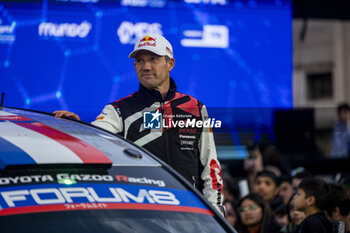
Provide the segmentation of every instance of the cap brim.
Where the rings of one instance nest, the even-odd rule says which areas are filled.
[[[129,58],[135,58],[136,54],[139,50],[135,50],[137,51],[134,51],[129,54]]]
[[[159,56],[167,56],[167,54],[160,53],[160,52],[149,49],[143,48],[141,49],[139,49],[135,50],[129,54],[129,58],[135,58],[137,53],[141,51],[148,51],[153,53]]]

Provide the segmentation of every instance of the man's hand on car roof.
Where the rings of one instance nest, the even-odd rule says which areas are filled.
[[[71,117],[75,119],[80,120],[80,117],[76,114],[75,113],[63,110],[57,110],[53,112],[53,115],[58,118],[67,117]]]

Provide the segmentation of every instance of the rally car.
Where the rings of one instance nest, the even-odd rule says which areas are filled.
[[[68,119],[54,118],[51,114],[5,107],[0,109],[0,229],[2,233],[41,232],[87,232],[110,232],[236,232],[208,202],[205,198],[175,171],[147,151],[120,137],[85,123]]]

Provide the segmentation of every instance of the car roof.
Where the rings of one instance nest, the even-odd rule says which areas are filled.
[[[0,170],[19,165],[26,165],[79,164],[92,164],[104,166],[162,166],[159,162],[144,151],[127,140],[91,125],[86,124],[73,120],[61,118],[56,118],[50,114],[28,110],[3,107],[0,111]]]

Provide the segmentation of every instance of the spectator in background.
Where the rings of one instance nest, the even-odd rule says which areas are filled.
[[[228,201],[236,203],[239,199],[240,197],[240,193],[237,185],[230,173],[226,172],[225,171],[223,178],[223,182],[224,186],[223,189],[224,201]]]
[[[292,177],[289,175],[283,175],[279,178],[280,180],[279,190],[280,189],[279,195],[282,196],[284,204],[288,205],[287,204],[290,198],[293,194],[294,192],[292,184]]]
[[[248,175],[248,182],[251,190],[253,190],[253,186],[255,178],[258,172],[262,171],[264,167],[263,164],[263,160],[262,155],[259,148],[256,144],[253,145],[248,147],[248,154],[247,158],[244,159],[244,170],[247,171]]]
[[[262,148],[262,155],[264,167],[265,170],[269,170],[275,173],[278,177],[282,175],[283,173],[287,173],[287,170],[289,170],[286,165],[288,164],[284,162],[284,158],[282,154],[277,150],[276,146],[272,145],[268,145]]]
[[[293,233],[297,230],[296,229],[302,222],[305,218],[305,216],[304,212],[300,211],[295,209],[294,204],[294,198],[296,193],[294,193],[290,198],[288,201],[287,206],[287,211],[288,221],[289,223],[284,227],[281,230],[282,233]]]
[[[333,130],[332,146],[331,157],[334,158],[343,158],[348,157],[350,149],[350,132],[349,128],[350,118],[350,107],[347,103],[343,103],[338,105],[337,110],[338,118],[338,122],[334,125]]]
[[[276,233],[280,231],[280,227],[275,221],[273,217],[273,213],[269,206],[267,202],[262,199],[259,195],[255,194],[249,194],[241,199],[238,205],[238,212],[237,210],[238,215],[237,222],[235,226],[238,232],[243,233]]]
[[[302,171],[297,173],[293,176],[292,180],[292,184],[294,192],[298,191],[297,190],[297,188],[303,178],[309,177],[313,177],[313,175],[309,172],[304,170]]]
[[[348,172],[342,175],[343,177],[340,179],[339,184],[340,182],[343,186],[348,196],[350,196],[350,173]]]
[[[253,145],[248,147],[248,155],[244,162],[244,169],[248,174],[248,180],[251,190],[253,190],[253,186],[255,179],[257,173],[263,170],[268,170],[272,172],[279,177],[283,173],[287,173],[288,168],[284,166],[283,157],[276,148],[276,147],[272,145],[268,145],[262,148],[263,152],[262,154],[258,144]]]
[[[344,187],[340,184],[329,184],[330,192],[328,200],[326,203],[326,213],[328,218],[333,224],[333,228],[335,232],[340,233],[350,233],[350,199]]]
[[[233,227],[235,226],[237,218],[237,215],[235,211],[233,202],[232,201],[224,200],[223,206],[224,204],[225,208],[225,212],[226,210],[225,218],[229,224]]]
[[[332,231],[332,225],[327,218],[323,212],[325,209],[325,203],[329,195],[329,188],[327,184],[322,180],[315,178],[304,178],[300,183],[298,187],[297,192],[294,199],[294,205],[295,209],[304,212],[306,217],[302,223],[298,227],[296,231],[298,233],[328,233]]]
[[[286,205],[281,205],[279,209],[275,210],[275,219],[278,224],[282,227],[283,227],[287,226],[289,222],[288,217]]]
[[[284,205],[282,197],[279,194],[279,181],[277,176],[272,172],[267,170],[263,170],[263,171],[257,173],[254,183],[253,192],[256,193],[264,199],[270,206],[273,211],[275,211],[279,209]]]

